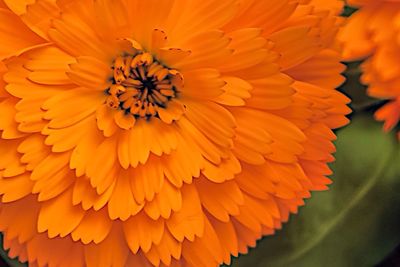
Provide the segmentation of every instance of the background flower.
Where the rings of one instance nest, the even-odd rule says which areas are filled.
[[[400,57],[399,32],[399,25],[398,21],[400,13],[400,2],[382,0],[376,1],[356,0],[348,1],[349,5],[359,8],[351,17],[339,36],[344,45],[344,56],[346,60],[352,60],[367,59],[362,66],[363,75],[361,82],[369,86],[368,95],[381,99],[388,100],[388,103],[375,113],[376,120],[385,121],[384,130],[389,131],[396,126],[400,118],[400,79],[400,66],[399,61]]]
[[[245,253],[260,237],[273,233],[310,195],[311,190],[326,190],[331,172],[327,165],[333,158],[335,136],[331,130],[347,123],[348,99],[334,89],[344,81],[340,73],[344,70],[335,38],[341,20],[336,17],[341,7],[340,1],[213,1],[138,1],[130,0],[110,1],[8,1],[1,2],[2,25],[8,25],[1,30],[2,79],[0,108],[2,137],[0,141],[0,192],[3,196],[0,208],[0,228],[4,233],[4,243],[10,254],[35,266],[212,266],[230,262],[231,255]],[[10,32],[10,24],[19,34]]]

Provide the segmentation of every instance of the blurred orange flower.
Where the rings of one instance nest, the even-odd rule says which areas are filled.
[[[269,0],[146,0],[0,0],[0,55],[2,59],[0,95],[0,195],[0,230],[4,232],[4,241],[11,257],[17,256],[32,266],[115,266],[215,266],[230,262],[231,255],[245,253],[260,237],[273,233],[310,195],[311,190],[326,190],[331,172],[327,165],[333,158],[335,136],[331,129],[345,125],[348,99],[334,89],[343,82],[340,54],[334,41],[340,22],[337,16],[342,1]]]
[[[355,60],[366,59],[362,66],[363,75],[362,82],[369,86],[368,93],[372,97],[389,100],[387,104],[377,111],[375,115],[376,119],[381,121],[385,121],[384,130],[389,131],[393,129],[398,123],[400,119],[400,31],[400,0],[348,0],[348,4],[360,9],[350,17],[347,24],[339,35],[340,40],[344,45],[344,56],[346,60]]]

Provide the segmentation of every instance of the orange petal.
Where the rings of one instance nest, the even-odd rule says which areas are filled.
[[[91,243],[91,244],[84,246],[85,257],[86,267],[98,267],[121,266],[125,266],[129,253],[129,249],[124,238],[122,227],[119,223],[114,223],[112,228],[109,234],[106,239],[102,242],[98,244]]]
[[[119,220],[126,221],[130,217],[137,214],[142,209],[144,205],[136,203],[133,196],[130,186],[130,181],[133,177],[130,176],[128,171],[121,170],[119,175],[116,179],[116,185],[114,189],[113,193],[108,203],[108,207],[109,215],[112,220],[121,219]]]
[[[12,202],[20,199],[23,198],[32,192],[33,184],[34,183],[30,180],[29,173],[25,173],[15,177],[3,179],[5,178],[0,178],[0,193],[2,196],[2,202],[5,203]]]
[[[72,81],[78,85],[83,87],[92,89],[102,91],[106,90],[109,84],[109,80],[112,75],[112,71],[110,66],[104,62],[94,57],[86,56],[81,56],[76,59],[77,63],[73,64],[70,64],[70,71],[67,72],[68,77],[70,77]]]
[[[84,216],[84,211],[81,207],[72,205],[72,189],[66,191],[55,199],[44,202],[41,208],[38,220],[38,231],[43,232],[47,231],[50,238],[58,236],[64,237],[71,233],[79,224]],[[55,213],[58,216],[54,216]]]
[[[13,55],[17,55],[28,48],[30,48],[43,43],[45,41],[31,31],[27,26],[23,24],[19,17],[8,10],[1,8],[0,11],[0,20],[2,27],[0,27],[0,37],[2,41],[0,47],[0,55],[1,59],[12,56]],[[19,34],[15,34],[16,31]]]
[[[185,238],[192,241],[195,239],[195,236],[202,236],[204,229],[204,220],[201,208],[201,203],[197,191],[196,187],[193,185],[186,185],[182,190],[183,203],[182,207],[179,211],[174,213],[168,221],[167,219],[167,224],[168,228],[171,233],[178,241],[182,242]]]
[[[164,220],[153,220],[147,216],[143,211],[142,212],[123,223],[125,236],[132,253],[136,254],[140,248],[145,253],[149,251],[153,244],[159,244],[163,235],[164,229]]]
[[[107,209],[105,207],[99,211],[88,210],[80,223],[72,233],[72,237],[75,242],[79,240],[86,245],[93,241],[93,242],[97,244],[101,242],[106,238],[110,231],[112,226],[112,221],[108,217]]]

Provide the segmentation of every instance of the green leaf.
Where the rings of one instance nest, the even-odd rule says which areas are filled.
[[[256,249],[252,249],[248,256],[242,256],[235,260],[233,266],[311,267],[366,266],[372,266],[380,262],[400,241],[400,147],[393,135],[382,133],[380,124],[373,121],[370,114],[354,116],[352,124],[338,133],[336,161],[332,166],[334,173],[332,178],[334,182],[329,191],[314,193],[305,206],[300,209],[299,215],[292,216],[290,222],[273,236],[267,237],[260,241]]]

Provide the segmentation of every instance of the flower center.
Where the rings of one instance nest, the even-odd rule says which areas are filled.
[[[121,109],[127,114],[131,114],[138,118],[145,118],[149,119],[154,116],[158,117],[159,109],[166,109],[170,100],[177,97],[178,91],[183,85],[183,78],[179,72],[175,70],[167,68],[155,59],[150,53],[139,51],[134,55],[120,56],[115,59],[113,69],[114,73],[113,78],[113,84],[105,91],[109,95],[105,104],[114,109]]]

